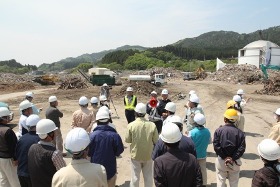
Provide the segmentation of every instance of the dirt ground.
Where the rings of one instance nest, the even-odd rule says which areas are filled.
[[[245,90],[246,96],[251,98],[245,109],[245,121],[246,143],[247,144],[246,151],[242,158],[242,163],[240,177],[239,186],[251,186],[251,182],[254,171],[262,167],[262,162],[259,158],[257,151],[257,146],[260,141],[267,137],[272,123],[274,123],[273,112],[279,107],[279,97],[254,94],[254,91],[262,88],[262,85],[234,85],[222,82],[206,81],[184,81],[180,79],[174,79],[169,81],[165,88],[169,90],[171,100],[177,104],[177,110],[176,114],[182,117],[186,114],[183,106],[187,101],[186,99],[182,100],[178,100],[176,96],[179,92],[186,94],[191,90],[196,90],[203,106],[207,121],[207,126],[210,130],[212,135],[219,126],[223,124],[223,113],[226,107],[226,102],[231,99],[238,89],[241,88]],[[89,98],[99,95],[100,87],[92,87],[88,89],[80,90],[57,90],[54,86],[42,89],[32,90],[35,94],[33,102],[38,107],[43,107],[43,111],[40,115],[43,119],[45,110],[48,106],[48,97],[51,95],[57,95],[59,102],[58,108],[65,114],[61,120],[63,137],[65,138],[66,134],[71,128],[72,113],[79,108],[78,103],[78,99],[82,96],[86,96]],[[113,98],[114,105],[116,109],[115,111],[111,102],[111,110],[113,113],[113,122],[116,126],[118,132],[122,138],[125,146],[125,150],[119,159],[117,157],[118,171],[117,185],[124,187],[128,187],[131,175],[130,170],[130,163],[129,144],[124,142],[124,138],[127,124],[124,111],[122,96],[113,97],[119,94],[121,86],[115,86],[111,91]],[[0,92],[1,101],[7,102],[10,106],[11,110],[15,113],[14,123],[17,123],[19,118],[18,107],[19,103],[23,100],[26,91],[22,92]],[[216,156],[211,143],[208,148],[207,166],[208,182],[208,186],[216,186],[215,165],[215,160]],[[149,101],[149,96],[138,96],[138,102],[145,103]],[[69,154],[65,159],[68,164],[71,159]],[[139,186],[143,186],[143,178]],[[117,112],[120,119],[116,118]],[[17,131],[17,127],[13,130]]]

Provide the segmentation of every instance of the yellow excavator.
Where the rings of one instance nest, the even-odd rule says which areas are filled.
[[[33,80],[33,81],[38,83],[42,85],[55,85],[55,84],[59,79],[56,75],[50,74],[46,74],[41,76],[36,76]]]
[[[197,68],[195,72],[197,80],[198,79],[205,79],[207,77],[207,73],[205,71],[203,67],[198,67],[200,68]]]

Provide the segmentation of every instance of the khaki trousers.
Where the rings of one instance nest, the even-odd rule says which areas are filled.
[[[153,162],[152,160],[146,161],[139,161],[132,159],[131,160],[131,178],[130,187],[139,187],[140,173],[142,170],[144,181],[144,186],[147,187],[153,187]]]
[[[234,164],[232,169],[229,168],[225,166],[224,160],[222,158],[218,157],[216,160],[215,165],[216,169],[217,187],[226,187],[226,183],[225,183],[227,176],[228,178],[230,187],[238,187],[239,176],[240,170],[240,166],[236,165],[237,164]],[[237,161],[237,163],[240,165],[241,165],[241,162],[239,158]]]
[[[202,175],[203,183],[203,185],[207,185],[207,175],[206,162],[206,158],[204,159],[198,159],[198,162],[200,166]]]
[[[60,129],[59,127],[56,131],[55,129],[55,137],[53,141],[53,144],[57,146],[56,147],[62,154],[63,152],[63,143],[62,134]]]
[[[115,187],[116,183],[117,175],[115,174],[112,178],[107,181],[108,185],[108,187]]]
[[[244,132],[244,129],[245,119],[242,113],[241,115],[238,122],[237,127]]]
[[[17,171],[17,167],[12,164],[12,160],[8,158],[7,159],[1,158],[0,159],[0,186],[3,187],[20,187],[19,178],[18,180]]]

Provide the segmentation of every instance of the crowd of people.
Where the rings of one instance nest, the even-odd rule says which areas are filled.
[[[0,187],[49,187],[76,186],[87,187],[91,186],[102,187],[116,187],[117,172],[117,158],[123,153],[124,149],[123,141],[112,120],[110,108],[110,95],[108,85],[104,84],[101,88],[101,96],[89,99],[82,95],[78,102],[80,109],[75,111],[72,116],[72,129],[68,132],[64,142],[62,137],[60,120],[63,116],[63,112],[58,109],[58,99],[55,95],[48,97],[49,106],[45,112],[45,119],[41,119],[38,114],[43,110],[39,109],[31,102],[34,96],[32,92],[26,93],[26,99],[19,104],[20,116],[17,134],[12,130],[10,123],[13,119],[13,115],[8,106],[0,107]],[[246,148],[244,129],[245,122],[244,109],[249,100],[244,98],[245,92],[241,89],[227,102],[224,114],[224,124],[216,129],[212,138],[210,130],[206,126],[206,118],[198,96],[194,90],[190,90],[188,100],[185,106],[186,115],[182,118],[176,114],[177,105],[168,98],[169,94],[168,89],[163,89],[160,98],[155,90],[150,93],[151,99],[146,103],[139,103],[132,87],[128,87],[123,100],[125,116],[128,124],[125,135],[124,141],[130,145],[131,171],[130,187],[138,187],[140,182],[140,173],[143,173],[145,187],[155,186],[160,187],[194,187],[207,186],[207,171],[206,162],[208,145],[212,143],[217,157],[215,161],[217,187],[225,187],[227,178],[231,187],[238,187],[241,160]],[[276,122],[267,138],[260,142],[257,148],[261,159],[264,163],[264,167],[255,172],[252,182],[253,187],[274,187],[279,186],[280,165],[278,161],[280,157],[280,107],[274,113]],[[67,166],[64,157],[68,154],[72,154],[72,161]]]

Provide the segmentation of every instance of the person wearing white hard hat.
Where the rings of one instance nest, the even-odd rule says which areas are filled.
[[[17,174],[16,163],[15,148],[18,140],[14,132],[9,124],[11,120],[12,113],[8,108],[4,107],[0,107],[0,186],[7,187],[20,187],[20,185]]]
[[[126,118],[128,123],[132,122],[136,119],[135,118],[134,110],[137,104],[137,98],[134,94],[133,96],[133,88],[131,87],[127,87],[126,92],[127,93],[125,97],[124,98],[125,114]]]
[[[203,181],[203,185],[206,186],[207,184],[207,174],[206,165],[207,149],[208,145],[213,142],[211,142],[211,134],[208,128],[205,128],[205,126],[206,120],[204,115],[200,113],[198,113],[194,115],[195,128],[190,131],[188,135],[193,141],[195,145],[195,147],[197,154],[197,159],[201,169]]]
[[[272,125],[272,127],[269,135],[268,138],[275,140],[278,144],[280,147],[280,108],[279,108],[275,111],[274,116],[274,117],[276,121],[276,123]]]
[[[66,156],[66,153],[63,153],[63,143],[62,134],[60,129],[61,127],[60,118],[64,117],[63,116],[63,113],[57,108],[58,106],[58,101],[56,96],[50,96],[48,100],[50,106],[47,109],[45,114],[46,118],[52,120],[58,128],[55,132],[55,138],[53,142],[56,146],[59,151],[64,155],[62,156]]]
[[[238,112],[239,118],[240,119],[236,122],[236,126],[241,130],[244,131],[245,119],[243,112],[244,112],[244,108],[241,105],[242,99],[240,95],[234,95],[233,97],[233,101],[237,102],[236,103],[234,107]]]
[[[157,93],[156,91],[152,91],[150,95],[151,97],[150,101],[146,103],[146,113],[147,111],[149,121],[154,122],[157,128],[158,132],[158,134],[160,134],[162,127],[163,122],[160,114],[159,113],[159,108],[158,110],[159,105],[159,101],[160,102],[157,97]]]
[[[279,186],[279,176],[278,178],[280,171],[280,164],[278,160],[280,159],[280,148],[277,142],[273,140],[269,139],[263,139],[259,144],[257,148],[262,161],[264,162],[264,167],[255,172],[252,181],[252,187],[266,187],[270,186],[273,187]]]
[[[178,146],[181,151],[192,154],[193,155],[196,157],[197,155],[194,143],[191,138],[183,135]],[[168,151],[168,147],[166,146],[161,138],[159,138],[159,139],[155,145],[153,151],[152,156],[152,160],[154,160],[158,157],[164,154]],[[169,120],[168,124],[169,122],[173,123],[177,125],[181,133],[182,133],[183,127],[183,123],[182,118],[176,115],[173,115]]]
[[[89,133],[95,120],[95,116],[93,115],[92,111],[89,110],[88,107],[89,100],[84,96],[82,96],[79,100],[80,109],[75,111],[73,114],[72,119],[72,128],[78,127],[82,127],[83,128]]]
[[[90,158],[90,162],[100,164],[104,166],[106,170],[107,176],[108,187],[115,187],[116,183],[117,173],[117,166],[116,157],[119,157],[122,152],[123,154],[124,148],[123,143],[121,138],[117,131],[109,125],[109,118],[110,120],[109,112],[104,109],[100,108],[96,115],[97,127],[91,132],[90,137],[90,142],[88,155]]]
[[[27,100],[25,100],[21,102],[19,106],[19,111],[20,109],[21,114],[18,125],[19,125],[18,139],[19,137],[20,139],[20,137],[28,132],[28,129],[26,125],[26,121],[27,117],[31,115],[33,111],[32,108],[32,104]]]
[[[90,99],[90,103],[92,108],[89,109],[93,112],[93,116],[96,116],[96,114],[99,108],[98,103],[99,101],[97,97],[93,97]]]
[[[163,122],[163,126],[170,121],[169,119],[175,114],[176,110],[176,104],[172,102],[168,102],[165,106],[165,109],[166,117]]]
[[[105,95],[100,95],[99,97],[100,103],[99,101],[100,106],[105,106],[109,108],[110,108],[109,104],[108,99]]]
[[[227,109],[224,114],[224,120],[225,124],[221,126],[215,131],[213,141],[214,152],[218,155],[215,162],[216,171],[217,187],[225,187],[227,178],[231,187],[238,187],[239,177],[240,171],[240,167],[242,163],[240,159],[243,155],[245,151],[246,147],[245,134],[241,130],[237,128],[235,124],[239,117],[238,112],[234,109]]]
[[[186,114],[184,122],[185,120],[186,122],[186,131],[187,129],[186,133],[187,133],[192,130],[195,126],[195,123],[193,119],[195,115],[195,114],[200,113],[204,114],[203,110],[201,109],[203,108],[198,108],[198,106],[200,102],[200,100],[196,94],[192,94],[189,99],[188,106],[187,111],[186,109]]]
[[[110,87],[106,84],[108,83],[105,83],[101,86],[100,91],[100,96],[103,95],[108,99],[109,102],[110,100]]]
[[[31,180],[32,186],[49,187],[51,186],[53,175],[61,168],[66,166],[65,162],[60,151],[56,149],[52,142],[55,137],[55,133],[54,132],[57,128],[55,124],[52,120],[48,119],[41,119],[36,126],[36,132],[40,138],[39,142],[31,146],[28,152],[28,167],[29,173]]]
[[[162,127],[162,132],[160,135],[160,137],[168,148],[168,152],[167,152],[161,156],[157,157],[154,161],[154,179],[156,187],[163,186],[190,187],[202,186],[202,177],[199,165],[195,156],[189,153],[184,152],[178,148],[180,140],[183,136],[179,129],[177,125],[171,122]]]
[[[246,100],[244,96],[245,94],[245,93],[243,89],[239,89],[236,94],[240,96],[242,100],[241,99],[240,105],[243,109],[245,105],[249,102],[250,98],[246,98]]]
[[[106,171],[103,165],[92,163],[87,159],[88,148],[89,142],[90,144],[90,139],[88,133],[82,128],[78,127],[71,130],[67,135],[65,141],[65,149],[72,155],[72,159],[69,164],[65,167],[56,172],[52,179],[52,187],[70,186],[83,187],[92,187],[94,186],[107,187]]]
[[[40,108],[38,109],[32,102],[32,101],[34,97],[34,93],[32,92],[27,92],[25,96],[25,99],[29,101],[32,105],[32,110],[33,110],[32,114],[36,114],[39,115],[40,113],[43,109],[44,108]]]
[[[159,100],[158,112],[162,119],[163,120],[165,120],[167,116],[167,114],[165,108],[166,104],[169,102],[170,102],[172,101],[168,98],[169,94],[168,90],[167,89],[163,89],[161,93],[162,99]]]
[[[31,146],[34,144],[38,143],[40,140],[39,136],[36,133],[36,127],[37,123],[41,120],[39,116],[35,114],[33,114],[28,117],[26,121],[26,125],[28,128],[29,132],[23,135],[19,140],[16,147],[15,154],[18,167],[17,168],[17,172],[20,183],[22,187],[31,187],[31,180],[30,175],[28,169],[28,152]]]
[[[109,111],[108,107],[104,106],[103,106],[99,108],[97,112],[101,110],[103,110],[109,114],[109,121],[108,125],[113,128],[116,129],[116,127],[113,123],[112,121],[110,109]],[[90,132],[92,132],[97,126],[97,121],[96,119],[92,126],[92,128]]]
[[[138,103],[135,108],[135,112],[136,120],[128,124],[128,125],[125,137],[125,142],[130,144],[131,166],[131,175],[130,187],[139,187],[140,173],[142,170],[144,181],[145,187],[153,187],[152,168],[153,163],[151,157],[154,145],[158,139],[158,132],[156,127],[154,123],[149,121],[145,119],[146,109],[146,105],[142,103]]]

